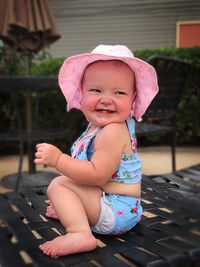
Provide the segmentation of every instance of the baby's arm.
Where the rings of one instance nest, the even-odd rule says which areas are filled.
[[[106,185],[101,186],[102,190],[106,193],[116,194],[123,195],[127,195],[132,196],[137,198],[141,196],[141,183],[130,184],[126,184],[113,181],[110,181],[105,184]]]
[[[119,164],[124,148],[126,140],[123,136],[126,129],[125,123],[113,123],[104,127],[96,139],[95,144],[95,150],[90,161],[86,160],[80,160],[74,159],[68,155],[62,153],[60,150],[53,146],[48,144],[41,144],[37,145],[37,149],[35,163],[38,164],[45,164],[48,166],[55,167],[57,171],[70,178],[82,184],[93,185],[101,186],[102,185],[109,181],[109,179],[116,170]]]

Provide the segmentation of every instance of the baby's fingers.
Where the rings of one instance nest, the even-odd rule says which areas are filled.
[[[43,159],[39,158],[36,158],[34,161],[35,164],[40,165],[44,164]]]
[[[43,158],[43,153],[39,151],[38,150],[35,154],[36,159],[37,158],[41,158],[39,159]]]
[[[43,153],[42,153],[38,151],[35,153],[35,161],[34,159],[35,164],[44,164]]]
[[[36,144],[36,149],[38,150],[40,148],[44,148],[46,144],[47,143],[40,143]]]

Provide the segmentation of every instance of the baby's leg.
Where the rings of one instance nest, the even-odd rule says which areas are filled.
[[[67,178],[63,176],[60,176],[53,180],[50,185],[48,189],[48,196],[54,208],[59,219],[63,225],[66,229],[67,234],[63,236],[60,236],[39,246],[43,253],[49,256],[54,257],[92,250],[96,248],[96,240],[92,234],[90,227],[96,224],[98,220],[100,212],[100,200],[102,193],[101,189],[99,187],[87,186],[80,185]]]

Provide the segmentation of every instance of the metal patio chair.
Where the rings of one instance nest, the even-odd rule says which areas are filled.
[[[185,61],[172,58],[165,56],[155,56],[150,57],[147,61],[155,68],[158,77],[159,93],[152,102],[143,118],[143,121],[136,123],[136,133],[138,137],[150,135],[164,135],[169,134],[171,137],[171,141],[170,143],[171,147],[172,167],[172,171],[176,171],[176,132],[175,125],[176,117],[180,100],[183,94],[186,87],[187,80],[190,69],[190,63]]]

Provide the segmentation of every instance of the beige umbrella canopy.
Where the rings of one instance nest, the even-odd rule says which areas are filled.
[[[48,46],[55,41],[60,38],[60,35],[57,27],[52,13],[50,7],[48,0],[0,0],[0,38],[3,42],[11,47],[17,51],[22,51],[37,52]]]
[[[57,26],[52,13],[50,7],[48,0],[0,0],[0,38],[4,43],[12,48],[16,51],[21,52],[25,52],[26,56],[25,71],[26,69],[26,76],[29,76],[30,69],[31,53],[36,53],[48,46],[60,38]],[[27,124],[27,132],[31,134],[32,128],[32,121],[31,98],[31,91],[27,88],[26,100],[27,112],[26,116]],[[29,158],[29,172],[35,172],[30,170],[33,169],[31,161],[31,144],[29,144],[29,152],[28,150]]]

